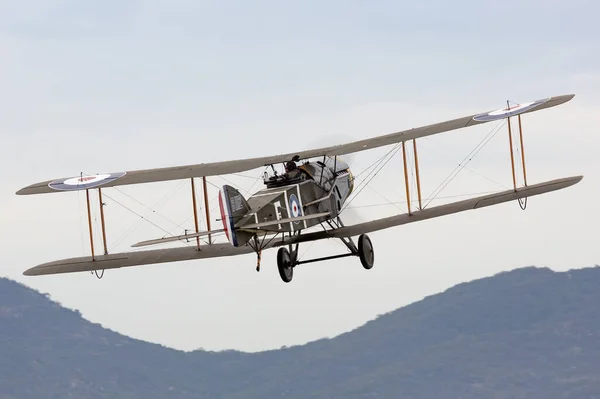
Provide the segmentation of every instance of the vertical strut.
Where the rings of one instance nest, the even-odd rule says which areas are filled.
[[[194,179],[192,176],[191,181],[192,196],[193,210],[194,219],[195,227],[195,232],[198,233],[199,231],[198,221],[197,210],[196,198],[195,187]],[[200,240],[199,236],[196,237],[197,245],[198,249],[200,249]]]
[[[209,231],[211,230],[210,219],[210,214],[208,198],[207,189],[207,184],[206,177],[203,177],[203,192],[205,207],[207,230]],[[211,235],[209,233],[208,238],[209,244],[213,243],[212,242],[211,239]]]
[[[525,156],[524,151],[523,138],[521,120],[521,116],[519,113],[518,117],[519,131],[520,138],[521,154],[523,171],[524,179],[524,185],[527,186],[526,168],[525,165]]]
[[[413,149],[415,160],[416,180],[418,196],[419,206],[419,210],[422,210],[422,201],[421,194],[420,179],[418,161],[417,148],[415,139],[413,139]]]
[[[104,255],[108,255],[105,227],[105,223],[103,207],[104,206],[102,198],[101,188],[98,188],[99,202],[100,209],[101,223],[103,241]]]
[[[93,239],[92,226],[91,213],[90,204],[89,189],[86,189],[87,210],[88,215],[88,219],[89,233],[91,250],[92,256],[92,260],[95,260],[94,247]]]
[[[407,201],[408,210],[408,214],[411,215],[410,196],[409,186],[408,179],[408,173],[407,168],[406,155],[405,142],[402,142],[403,163],[404,169],[405,186]]]
[[[512,134],[511,127],[510,118],[511,117],[507,118],[508,122],[508,131],[509,139],[510,151],[511,163],[512,173],[513,185],[515,192],[516,190],[516,180],[515,171],[514,158],[513,151]]]

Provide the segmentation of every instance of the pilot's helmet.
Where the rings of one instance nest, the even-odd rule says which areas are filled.
[[[295,170],[297,166],[296,167],[296,163],[292,161],[288,161],[285,166],[286,171],[288,171]]]

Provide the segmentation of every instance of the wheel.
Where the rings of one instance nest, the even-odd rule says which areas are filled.
[[[363,267],[368,270],[372,268],[374,263],[374,252],[372,244],[370,238],[365,234],[361,234],[358,239],[358,247],[359,257]]]
[[[281,247],[277,253],[277,263],[279,274],[284,283],[288,283],[292,280],[293,276],[293,269],[290,257],[290,254],[287,248]]]

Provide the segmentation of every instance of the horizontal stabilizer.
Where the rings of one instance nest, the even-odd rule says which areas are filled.
[[[204,231],[196,233],[192,233],[181,235],[148,240],[139,242],[132,245],[132,247],[140,247],[173,242],[187,240],[195,238],[225,232],[223,228],[218,230]],[[324,217],[328,217],[331,213],[327,212],[325,213],[321,213],[293,218],[289,218],[245,225],[235,229],[242,229],[250,230],[267,226],[293,222],[312,219]]]
[[[192,238],[200,237],[224,232],[224,229],[218,229],[220,230],[204,231],[200,232],[181,235],[177,236],[167,237],[162,238],[143,241],[137,243],[132,245],[132,247],[139,247],[152,245],[165,243],[191,239]]]

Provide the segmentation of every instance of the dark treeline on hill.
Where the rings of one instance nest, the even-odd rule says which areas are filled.
[[[600,267],[558,273],[547,269],[530,267],[516,270],[452,287],[446,291],[379,317],[354,330],[331,339],[323,339],[305,345],[259,353],[194,351],[187,353],[126,337],[83,319],[78,312],[63,308],[46,296],[10,280],[0,278],[0,399],[57,398],[247,398],[451,398],[600,398]]]

